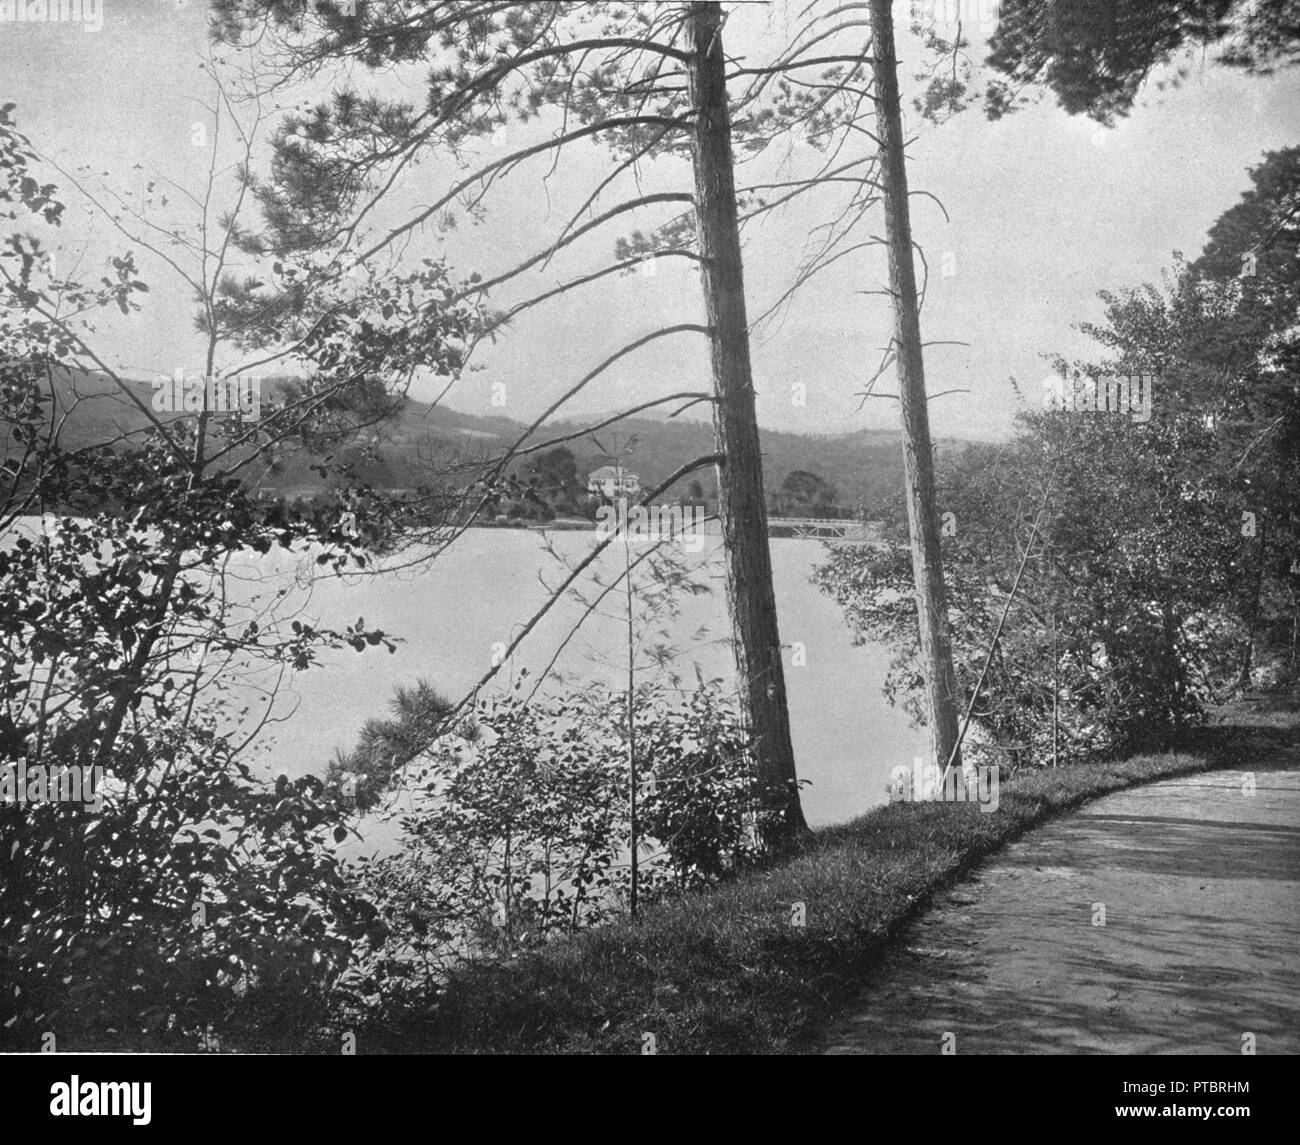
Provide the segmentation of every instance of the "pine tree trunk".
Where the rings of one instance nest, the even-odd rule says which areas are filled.
[[[1267,554],[1268,530],[1266,526],[1259,531],[1256,573],[1243,612],[1243,622],[1246,631],[1240,656],[1238,683],[1238,691],[1243,694],[1249,691],[1253,683],[1254,651]]]
[[[1177,638],[1180,626],[1172,604],[1167,598],[1162,606],[1161,669],[1164,680],[1165,702],[1170,710],[1168,719],[1162,721],[1168,729],[1160,748],[1169,748],[1176,744],[1184,726],[1183,699],[1186,690],[1182,661],[1178,655]]]
[[[910,210],[901,121],[891,0],[870,0],[877,128],[880,145],[880,172],[883,185],[890,283],[895,315],[895,347],[905,441],[905,484],[919,628],[920,649],[926,678],[928,723],[934,755],[939,768],[947,766],[957,743],[958,727],[955,684],[941,558],[939,522],[936,509],[933,463],[910,223]],[[961,766],[960,752],[952,761],[953,768]]]
[[[799,801],[774,597],[745,302],[719,4],[695,2],[688,7],[689,81],[693,111],[692,146],[696,194],[696,222],[707,319],[710,327],[716,450],[724,460],[717,470],[727,592],[743,715],[753,736],[767,810],[774,813],[764,830],[764,844],[779,848],[807,829]]]

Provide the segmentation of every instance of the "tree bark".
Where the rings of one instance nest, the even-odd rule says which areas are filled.
[[[904,433],[905,481],[921,653],[926,681],[928,722],[935,761],[940,769],[962,766],[957,737],[956,691],[941,560],[940,531],[935,501],[933,463],[910,223],[910,211],[901,118],[891,0],[870,0],[879,161],[885,212],[890,284],[895,316],[895,347]]]
[[[723,460],[717,467],[727,593],[743,716],[753,736],[765,806],[764,844],[779,849],[807,829],[799,799],[773,588],[747,323],[719,4],[695,2],[688,7],[689,83],[693,111],[692,148],[696,196],[696,224],[707,319],[710,328],[716,450]]]
[[[1244,607],[1242,616],[1245,633],[1239,663],[1238,691],[1244,695],[1251,688],[1253,681],[1254,652],[1267,554],[1266,549],[1268,533],[1267,526],[1263,524],[1259,531],[1257,561],[1255,576]]]

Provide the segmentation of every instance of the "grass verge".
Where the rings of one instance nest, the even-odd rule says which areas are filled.
[[[1293,765],[1283,753],[1296,742],[1288,730],[1266,727],[1205,729],[1186,751],[1034,772],[1001,784],[999,810],[985,814],[972,804],[898,803],[881,807],[847,824],[814,832],[797,854],[724,884],[649,908],[635,924],[625,920],[572,936],[508,964],[471,967],[457,973],[423,1011],[380,1030],[357,1031],[361,1052],[447,1053],[640,1053],[643,1033],[654,1033],[657,1053],[796,1053],[879,962],[885,944],[932,896],[984,857],[1038,824],[1108,792],[1169,777],[1222,767],[1247,766],[1258,771]],[[791,926],[792,904],[805,903],[806,925]]]

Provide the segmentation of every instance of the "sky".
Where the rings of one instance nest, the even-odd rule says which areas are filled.
[[[1267,151],[1295,144],[1300,124],[1300,73],[1253,79],[1192,55],[1183,84],[1158,90],[1168,73],[1153,75],[1132,115],[1110,130],[1059,111],[1050,96],[1029,110],[990,123],[975,107],[937,127],[908,114],[912,200],[914,232],[932,270],[921,327],[931,346],[926,361],[930,393],[957,390],[930,403],[935,435],[997,440],[1009,435],[1020,401],[1010,379],[1017,378],[1032,401],[1049,368],[1044,356],[1097,357],[1077,324],[1102,317],[1097,294],[1157,281],[1177,250],[1195,258],[1210,226],[1249,186],[1248,170]],[[215,155],[219,174],[215,204],[233,202],[229,146],[195,125],[210,124],[205,5],[197,0],[101,0],[84,23],[0,22],[0,102],[13,102],[18,127],[66,170],[86,167],[91,184],[138,192],[153,180],[157,210],[169,225],[196,226],[195,214],[178,191],[161,207],[167,179],[200,196]],[[890,335],[892,316],[879,290],[885,282],[883,251],[878,247],[844,259],[802,288],[778,319],[757,326],[752,342],[760,424],[767,428],[818,434],[898,427],[897,402],[860,397]],[[610,279],[522,317],[445,399],[456,409],[528,419],[625,342],[665,324],[703,319],[696,274],[670,259],[654,274]],[[554,171],[544,161],[526,165],[496,186],[484,221],[418,232],[405,254],[411,259],[445,254],[457,268],[489,274],[524,256],[539,235],[554,236],[611,160],[591,147],[571,153]],[[189,293],[162,262],[135,249],[150,290],[140,314],[99,320],[95,344],[114,367],[135,378],[203,370],[202,344],[193,330]],[[683,389],[707,389],[707,352],[699,338],[672,337],[631,356],[564,408],[569,415],[603,413]],[[744,256],[751,319],[765,311],[790,285],[813,226],[825,218],[834,196],[804,202],[747,230]],[[71,205],[58,247],[59,269],[87,276],[127,243],[55,173]],[[778,1],[735,8],[726,28],[728,52],[760,61],[790,28],[792,5]],[[550,264],[493,301],[511,302],[608,260],[615,235],[611,231]],[[445,161],[430,157],[410,173],[374,221],[399,221],[456,173]],[[982,4],[941,0],[927,10],[942,33],[960,13],[978,66],[994,15]],[[739,171],[737,181],[793,177],[817,158],[800,144]],[[643,191],[689,188],[685,164],[664,161],[637,172]],[[357,85],[419,99],[418,73],[354,74]],[[899,40],[905,112],[909,112],[919,45],[905,33]],[[279,94],[284,104],[318,96],[343,77],[332,75]],[[883,217],[877,207],[867,231],[883,234]],[[436,388],[421,383],[414,396],[431,397]],[[888,374],[877,391],[897,392]]]

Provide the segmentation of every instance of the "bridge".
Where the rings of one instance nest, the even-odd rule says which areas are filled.
[[[855,519],[833,518],[785,518],[769,517],[768,522],[768,536],[788,537],[800,539],[838,540],[852,542],[866,542],[878,539],[878,530],[874,523],[866,523]]]

